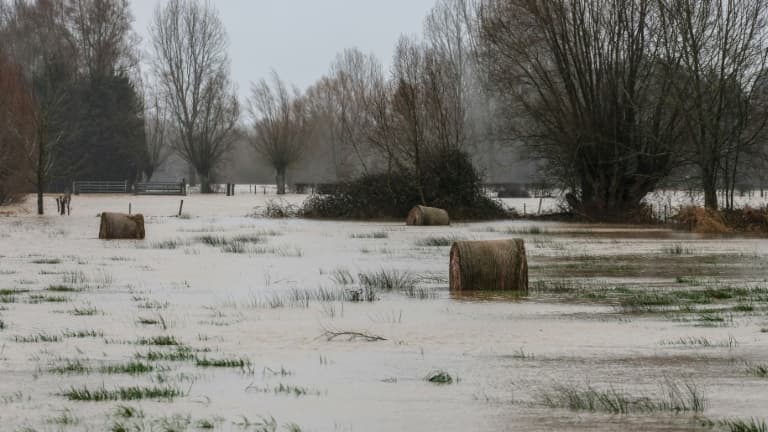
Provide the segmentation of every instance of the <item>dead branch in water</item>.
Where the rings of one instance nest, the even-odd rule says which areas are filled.
[[[379,341],[384,341],[388,339],[377,335],[368,334],[370,333],[351,331],[341,331],[325,329],[324,330],[323,336],[329,341],[333,340],[338,337],[346,336],[348,341],[360,339],[370,342]]]

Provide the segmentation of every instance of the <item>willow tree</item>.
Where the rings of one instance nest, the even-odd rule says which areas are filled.
[[[728,192],[726,205],[733,207],[733,192],[741,159],[750,157],[757,144],[762,140],[767,118],[762,107],[768,57],[768,4],[763,0],[662,0],[664,15],[671,25],[666,26],[664,46],[670,55],[679,55],[686,79],[677,80],[674,93],[681,104],[686,106],[683,122],[690,144],[689,161],[699,169],[706,207],[718,209],[717,190],[724,185]]]
[[[239,116],[239,106],[233,86],[230,81],[230,64],[227,52],[228,41],[224,26],[216,11],[210,3],[197,0],[170,0],[163,6],[158,6],[155,12],[151,33],[154,52],[153,67],[156,80],[161,90],[162,99],[178,132],[174,146],[179,155],[195,169],[200,178],[202,193],[212,192],[211,181],[216,169],[232,149],[236,136],[236,126]]]
[[[683,129],[680,125],[682,110],[678,100],[671,95],[676,79],[680,79],[680,53],[664,50],[664,34],[665,18],[657,0],[517,0],[511,1],[485,0],[479,9],[480,33],[479,51],[489,82],[504,105],[504,123],[509,126],[508,139],[523,141],[531,157],[543,160],[551,175],[572,193],[570,203],[575,210],[595,219],[622,218],[641,209],[643,199],[679,162]]]
[[[271,82],[263,79],[253,84],[250,102],[250,109],[253,120],[253,137],[251,143],[256,152],[275,169],[276,176],[277,194],[285,194],[286,173],[288,168],[302,158],[312,131],[308,105],[305,99],[297,89],[291,89],[273,72]]]

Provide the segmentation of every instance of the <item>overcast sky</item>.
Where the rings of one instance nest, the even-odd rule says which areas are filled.
[[[436,0],[212,0],[219,13],[229,35],[232,78],[238,84],[241,97],[247,96],[250,90],[250,83],[268,75],[274,68],[283,79],[304,89],[327,72],[335,54],[348,47],[356,47],[366,52],[374,52],[388,71],[394,46],[400,34],[420,35],[424,18]],[[145,53],[150,51],[148,27],[158,0],[131,0],[136,29],[142,37]]]

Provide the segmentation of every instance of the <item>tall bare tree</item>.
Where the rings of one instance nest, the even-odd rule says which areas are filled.
[[[92,77],[99,76],[108,76],[121,72],[125,73],[137,68],[138,60],[137,48],[139,39],[132,29],[132,16],[128,0],[67,0],[65,4],[69,27],[79,54],[80,69]]]
[[[145,95],[145,128],[144,130],[146,146],[144,153],[144,160],[142,164],[142,169],[144,178],[149,181],[157,170],[165,164],[171,154],[171,143],[175,138],[174,136],[175,132],[171,126],[166,108],[155,93]]]
[[[550,173],[572,192],[570,203],[576,210],[596,219],[623,218],[639,209],[643,199],[678,163],[682,130],[680,123],[683,109],[670,93],[681,76],[677,53],[664,51],[664,14],[656,0],[555,0],[543,2],[535,0],[485,0],[479,12],[482,23],[480,53],[490,82],[504,105],[505,123],[510,126],[508,137],[524,141],[530,154],[544,160]]]
[[[76,167],[61,167],[61,155],[59,151],[68,129],[65,119],[73,77],[76,73],[76,51],[72,43],[71,34],[67,31],[65,10],[61,1],[38,1],[29,3],[18,1],[5,13],[10,14],[3,29],[2,39],[6,42],[6,51],[13,61],[22,66],[31,104],[34,108],[31,123],[30,133],[23,136],[27,161],[32,168],[30,180],[37,192],[37,211],[41,216],[44,212],[44,194],[53,177],[55,168],[70,170]]]
[[[276,170],[277,194],[285,194],[286,172],[289,167],[301,159],[309,141],[312,128],[310,123],[309,108],[306,101],[296,88],[291,90],[273,71],[271,83],[264,79],[253,84],[250,102],[250,110],[253,121],[254,134],[252,143],[254,150]]]
[[[156,9],[151,30],[154,51],[153,66],[155,77],[161,88],[164,102],[179,132],[175,147],[181,157],[190,163],[199,174],[202,192],[211,192],[211,181],[217,167],[231,150],[235,139],[235,127],[239,117],[239,106],[230,78],[227,35],[217,12],[210,3],[197,0],[172,0]]]
[[[373,125],[373,120],[370,114],[369,105],[372,93],[377,86],[383,85],[384,77],[381,64],[374,55],[367,55],[357,49],[347,49],[337,55],[331,65],[330,72],[306,91],[306,98],[314,116],[321,117],[321,121],[316,122],[318,127],[322,129],[319,133],[325,132],[337,179],[343,179],[360,172],[367,173],[371,158],[368,142],[368,135]]]
[[[665,18],[669,20],[669,25],[664,27],[667,56],[679,56],[685,79],[676,80],[675,92],[680,102],[686,105],[684,122],[691,146],[690,159],[700,172],[706,207],[718,209],[717,191],[723,184],[730,192],[726,205],[733,206],[733,192],[739,161],[761,136],[767,119],[754,108],[760,99],[754,96],[766,78],[766,62],[768,58],[768,4],[760,0],[676,0],[661,2]]]

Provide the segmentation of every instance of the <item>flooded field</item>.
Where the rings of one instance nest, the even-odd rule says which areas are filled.
[[[712,238],[661,229],[522,221],[456,223],[449,227],[413,228],[394,222],[340,222],[250,217],[270,196],[245,194],[234,197],[192,195],[184,198],[184,215],[177,219],[178,197],[76,196],[70,217],[37,217],[23,209],[0,219],[0,431],[196,431],[471,431],[600,430],[605,431],[746,430],[768,418],[768,242],[762,238]],[[454,239],[494,239],[525,238],[530,270],[530,294],[521,298],[497,293],[457,296],[448,293],[448,251]],[[99,212],[127,210],[129,201],[134,212],[146,215],[146,241],[98,241]],[[288,196],[298,204],[304,197]]]

